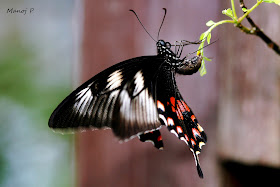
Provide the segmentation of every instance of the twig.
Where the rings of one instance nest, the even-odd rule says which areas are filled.
[[[248,34],[252,34],[257,36],[261,38],[268,46],[270,48],[275,51],[279,56],[280,54],[280,47],[265,34],[254,22],[248,14],[246,17],[246,18],[252,27],[253,28],[249,29],[241,24],[237,25],[237,27],[241,29],[243,31]],[[239,0],[240,2],[240,7],[243,8],[247,9],[247,7],[245,5],[243,0]]]

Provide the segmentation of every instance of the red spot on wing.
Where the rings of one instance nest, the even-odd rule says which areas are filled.
[[[170,97],[171,107],[172,111],[175,112],[176,111],[175,106],[175,98],[174,97]]]
[[[174,106],[175,106],[175,98],[174,97],[170,97],[171,104]]]
[[[192,114],[191,118],[194,123],[194,120],[197,118],[193,115]]]
[[[189,139],[187,135],[185,133],[185,137],[188,142],[189,140]]]
[[[195,146],[196,144],[196,143],[192,138],[191,140],[192,146]]]
[[[162,136],[160,136],[162,135],[158,136],[157,141],[159,141],[157,142],[162,141]]]

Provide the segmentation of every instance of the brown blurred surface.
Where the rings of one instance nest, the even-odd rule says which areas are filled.
[[[264,160],[263,164],[277,165],[277,143],[279,148],[279,122],[279,77],[276,73],[276,67],[279,73],[279,58],[257,38],[246,35],[230,25],[226,25],[214,31],[212,38],[220,38],[217,43],[205,49],[206,54],[214,60],[207,65],[208,74],[201,78],[198,73],[192,76],[181,76],[177,78],[180,90],[185,100],[192,109],[208,136],[208,142],[203,148],[200,158],[201,165],[205,178],[202,180],[198,177],[192,154],[186,144],[179,140],[164,127],[161,129],[164,145],[164,151],[156,150],[150,143],[142,143],[136,138],[120,145],[110,130],[103,130],[81,133],[77,135],[76,147],[77,157],[77,185],[82,187],[93,186],[159,186],[163,187],[172,186],[221,186],[221,173],[219,169],[219,157],[224,160],[251,161],[258,163]],[[176,40],[187,40],[194,41],[198,39],[200,34],[208,28],[204,24],[211,19],[215,20],[224,19],[224,16],[217,18],[221,11],[230,6],[218,4],[218,0],[208,3],[200,1],[158,1],[108,1],[91,1],[87,0],[84,2],[85,8],[84,33],[82,45],[82,83],[94,75],[108,67],[119,62],[133,57],[156,54],[155,42],[149,37],[129,9],[134,9],[149,32],[155,39],[163,14],[163,7],[167,8],[167,16],[160,34],[160,38],[172,43]],[[198,46],[191,46],[184,49],[184,54],[195,51]],[[263,18],[262,23],[266,23],[267,18]],[[268,14],[269,10],[263,10]],[[216,156],[218,151],[220,157]],[[277,38],[276,34],[272,37]]]
[[[280,167],[280,73],[280,57],[275,52],[268,48],[264,42],[255,36],[246,35],[237,29],[233,29],[229,27],[223,27],[220,33],[220,38],[227,42],[219,42],[219,49],[220,54],[217,58],[220,88],[218,132],[219,152],[222,159],[229,159],[243,162],[249,164],[257,164],[265,166]],[[280,27],[279,6],[264,3],[251,16],[254,21],[263,29],[265,33],[280,45],[280,37],[278,32]],[[228,4],[223,6],[229,6]]]

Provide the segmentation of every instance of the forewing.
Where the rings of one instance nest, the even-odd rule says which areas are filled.
[[[206,143],[207,139],[206,135],[203,129],[199,124],[196,118],[191,110],[183,99],[178,89],[175,81],[175,77],[174,73],[169,66],[162,67],[157,79],[156,90],[157,88],[157,105],[160,119],[162,124],[166,125],[169,131],[175,135],[181,140],[185,142],[190,148],[193,153],[199,176],[202,178],[203,174],[201,170],[199,162],[198,155],[201,151],[201,147]]]
[[[49,120],[49,127],[56,129],[98,128],[107,127],[112,128],[114,133],[121,139],[125,139],[144,131],[155,129],[161,125],[158,119],[158,115],[155,102],[154,85],[155,76],[163,60],[156,56],[146,56],[135,58],[122,62],[111,67],[98,74],[80,86],[61,102],[52,114]]]

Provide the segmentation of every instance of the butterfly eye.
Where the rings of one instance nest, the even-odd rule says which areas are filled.
[[[160,40],[157,42],[159,46],[165,46],[167,44],[162,40]]]
[[[171,48],[171,44],[168,42],[166,42],[166,48],[169,49]]]

